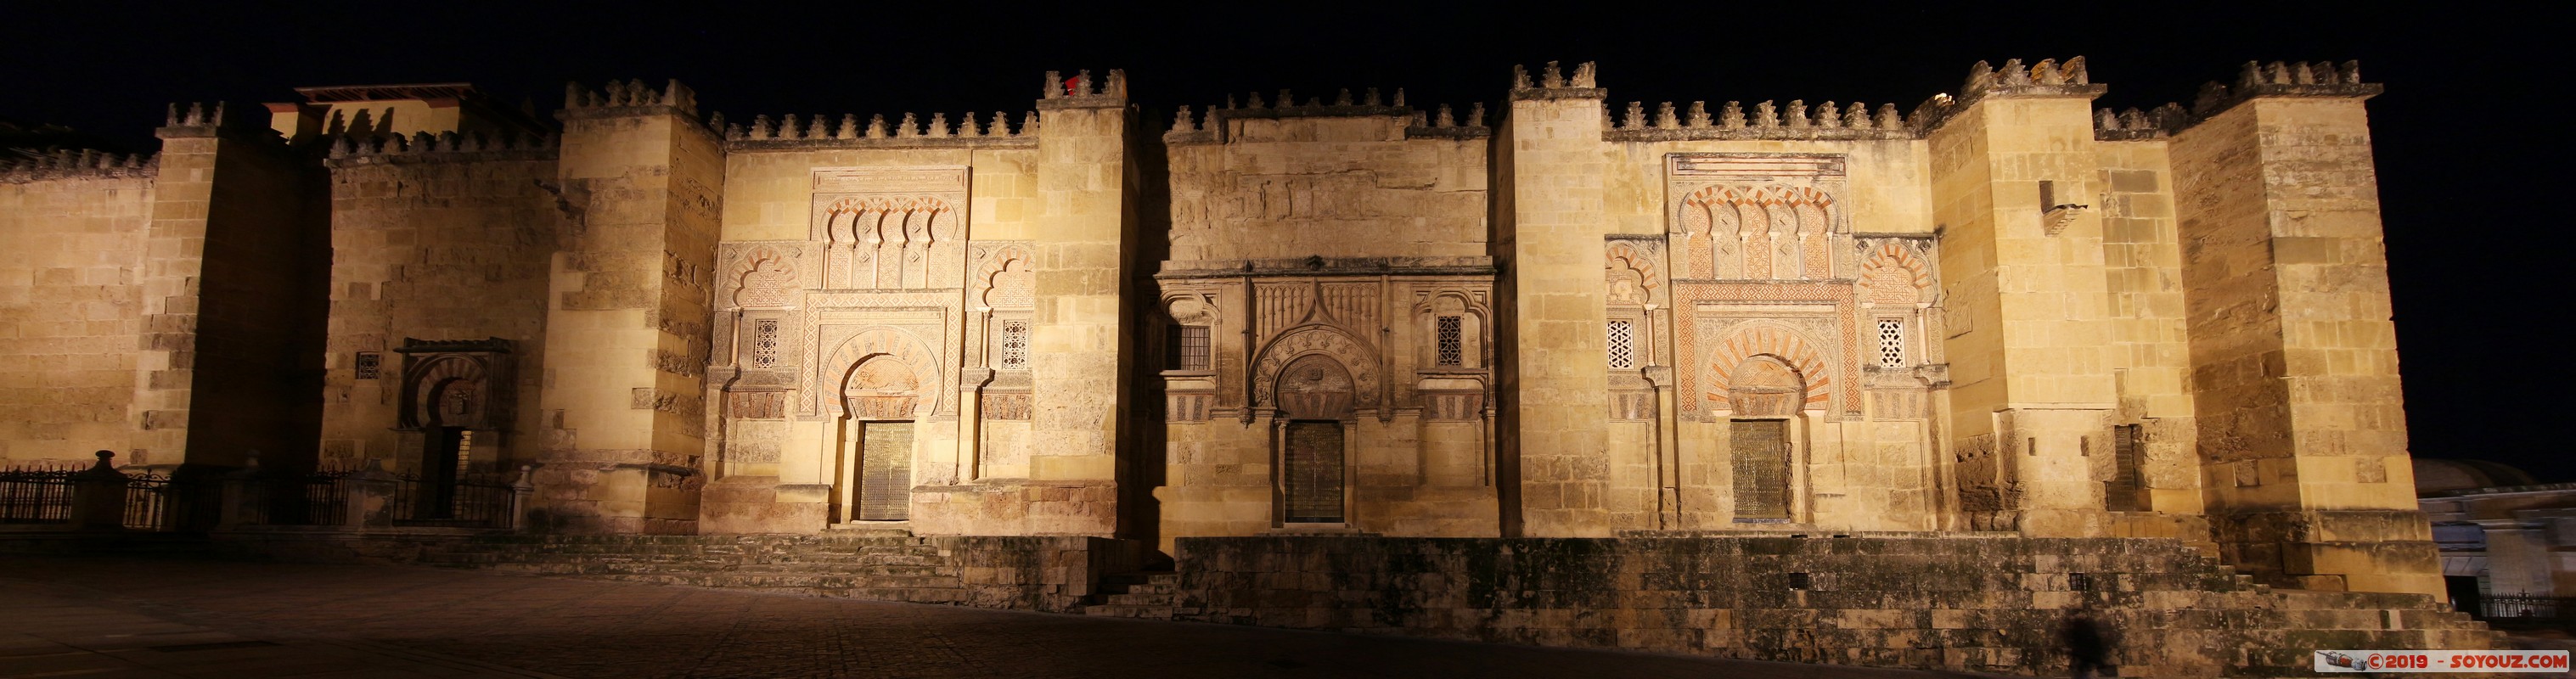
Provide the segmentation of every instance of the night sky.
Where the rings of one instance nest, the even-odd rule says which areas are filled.
[[[2237,3],[1999,3],[1963,8],[1847,3],[1551,3],[1543,14],[1500,2],[1445,2],[1437,10],[1303,3],[1196,3],[1153,13],[1029,11],[989,2],[852,3],[800,8],[784,3],[622,3],[593,5],[476,3],[0,3],[0,120],[70,126],[133,150],[151,150],[166,102],[227,100],[241,106],[296,99],[291,86],[465,81],[548,112],[560,104],[565,80],[678,78],[698,91],[702,109],[744,121],[754,114],[1012,112],[1032,109],[1043,70],[1126,69],[1132,97],[1161,119],[1179,104],[1202,108],[1232,93],[1330,95],[1338,88],[1404,88],[1415,107],[1502,100],[1512,64],[1595,61],[1613,102],[1806,100],[1914,105],[1934,93],[1955,91],[1972,62],[2087,56],[2092,79],[2111,88],[2097,106],[2145,108],[2191,98],[2202,81],[2230,82],[2245,60],[2360,60],[2365,79],[2388,88],[2370,104],[2414,451],[2418,456],[2492,459],[2523,467],[2547,482],[2576,480],[2558,420],[2576,360],[2550,353],[2569,344],[2565,320],[2561,241],[2533,238],[2563,218],[2570,157],[2564,52],[2576,23],[2456,3],[2421,15],[2372,14],[2360,5],[2314,2],[2260,10]]]

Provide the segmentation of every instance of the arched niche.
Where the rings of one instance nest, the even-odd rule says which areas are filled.
[[[1780,358],[1769,355],[1756,355],[1744,359],[1730,374],[1729,395],[1736,417],[1789,417],[1797,414],[1806,402],[1805,381],[1794,368]]]
[[[1276,386],[1275,400],[1283,418],[1294,420],[1344,420],[1353,418],[1356,404],[1355,384],[1350,371],[1329,355],[1311,354],[1291,362],[1282,371]]]

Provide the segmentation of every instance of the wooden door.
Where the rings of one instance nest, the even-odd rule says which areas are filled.
[[[911,462],[914,446],[913,422],[870,422],[864,424],[860,451],[858,521],[896,521],[908,519],[911,484]]]
[[[1736,519],[1740,521],[1784,521],[1789,518],[1788,485],[1789,441],[1786,420],[1733,420],[1730,425],[1730,444]]]
[[[1340,421],[1294,421],[1287,427],[1284,476],[1286,496],[1284,521],[1290,523],[1343,523],[1344,428]]]

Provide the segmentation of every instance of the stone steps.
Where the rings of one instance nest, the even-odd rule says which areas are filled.
[[[1181,580],[1179,574],[1170,572],[1138,572],[1113,575],[1104,577],[1092,599],[1081,611],[1085,615],[1169,620],[1174,616],[1174,603]]]

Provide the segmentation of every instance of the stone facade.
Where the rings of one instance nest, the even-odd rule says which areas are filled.
[[[572,534],[813,533],[855,528],[941,535],[1126,537],[1173,550],[1179,538],[1322,534],[1458,538],[1598,538],[1764,531],[2166,538],[2201,547],[2271,586],[2439,593],[2438,565],[2411,490],[2363,101],[2378,92],[2351,64],[2257,64],[2187,109],[2101,112],[2081,59],[1975,68],[1961,89],[1911,108],[1809,102],[1614,104],[1592,66],[1517,71],[1498,106],[1416,108],[1399,92],[1255,95],[1155,122],[1130,103],[1123,73],[1048,75],[1030,113],[707,117],[680,83],[574,86],[551,122],[496,109],[464,85],[306,89],[307,102],[273,105],[268,128],[176,112],[156,161],[58,157],[0,169],[5,380],[7,460],[63,460],[100,447],[216,470],[264,449],[276,464],[531,473],[536,528]]]

